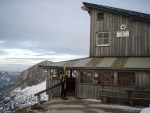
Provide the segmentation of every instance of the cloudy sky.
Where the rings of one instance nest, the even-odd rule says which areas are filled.
[[[150,0],[83,0],[24,0],[0,0],[0,70],[21,71],[32,65],[44,60],[55,61],[53,62],[60,61],[78,58],[87,57],[89,54],[90,22],[90,17],[88,13],[80,9],[82,5],[83,6],[82,2],[86,2],[93,3],[115,7],[120,8],[137,11],[150,14]]]

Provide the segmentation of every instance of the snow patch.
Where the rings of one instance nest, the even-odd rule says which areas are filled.
[[[32,105],[36,103],[37,103],[37,98],[33,95],[41,91],[46,89],[46,81],[43,82],[39,84],[34,86],[27,87],[24,89],[22,91],[20,87],[15,89],[15,90],[11,92],[11,96],[15,96],[14,100],[17,102],[23,103],[24,106]],[[46,93],[42,93],[44,94],[41,94],[41,100],[43,100],[47,101],[48,99],[48,95],[47,97]]]
[[[26,89],[21,90],[21,88],[19,87],[14,90],[11,92],[9,97],[5,98],[5,100],[4,100],[2,105],[0,105],[0,112],[5,113],[5,112],[14,111],[17,109],[29,106],[37,103],[37,97],[33,95],[41,91],[46,89],[46,81],[45,81],[41,83],[40,84],[28,87],[24,88]],[[39,96],[41,96],[41,100],[47,101],[48,99],[48,95],[45,94],[47,93],[44,93]]]
[[[94,102],[101,102],[101,100],[93,99],[82,99],[83,101]]]
[[[116,109],[121,109],[125,111],[137,111],[138,112],[142,110],[143,108],[132,107],[123,105],[119,105],[113,104],[115,105],[109,104],[89,104],[90,106],[95,107],[109,108]],[[150,113],[150,112],[149,111],[149,113]]]
[[[150,108],[145,108],[139,113],[150,113]]]

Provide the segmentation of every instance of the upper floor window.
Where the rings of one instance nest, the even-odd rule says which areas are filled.
[[[96,35],[96,46],[109,46],[109,32],[98,32]]]
[[[104,19],[104,13],[98,13],[97,16],[97,20],[99,21]]]

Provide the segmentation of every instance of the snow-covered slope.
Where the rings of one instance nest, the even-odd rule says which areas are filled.
[[[20,72],[14,72],[4,71],[0,71],[0,96],[1,94],[1,93],[6,91],[9,87],[15,84],[15,83],[18,79],[20,75]]]
[[[39,92],[45,89],[46,89],[46,81],[43,82],[37,85],[29,87],[24,88],[26,89],[21,90],[21,88],[19,87],[14,90],[11,92],[9,97],[5,98],[5,99],[1,105],[0,106],[0,112],[5,113],[11,111],[15,111],[16,109],[24,107],[35,104],[36,102],[37,104],[37,99],[34,95],[34,94]],[[48,95],[47,97],[46,93],[42,93],[44,94],[41,94],[41,100],[45,100],[46,102],[48,99]]]

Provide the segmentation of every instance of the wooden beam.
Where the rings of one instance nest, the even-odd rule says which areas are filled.
[[[70,78],[72,78],[72,70],[70,70]]]
[[[49,88],[39,92],[33,95],[36,96],[37,96],[43,93],[56,87],[61,85],[61,83],[57,84]]]
[[[40,103],[40,95],[37,95],[38,105],[39,107]]]
[[[49,88],[39,92],[33,95],[36,96],[37,96],[38,104],[39,106],[40,104],[40,94],[41,94],[56,87],[61,85],[61,83],[57,84]]]
[[[118,73],[116,72],[114,72],[114,85],[118,85]]]

